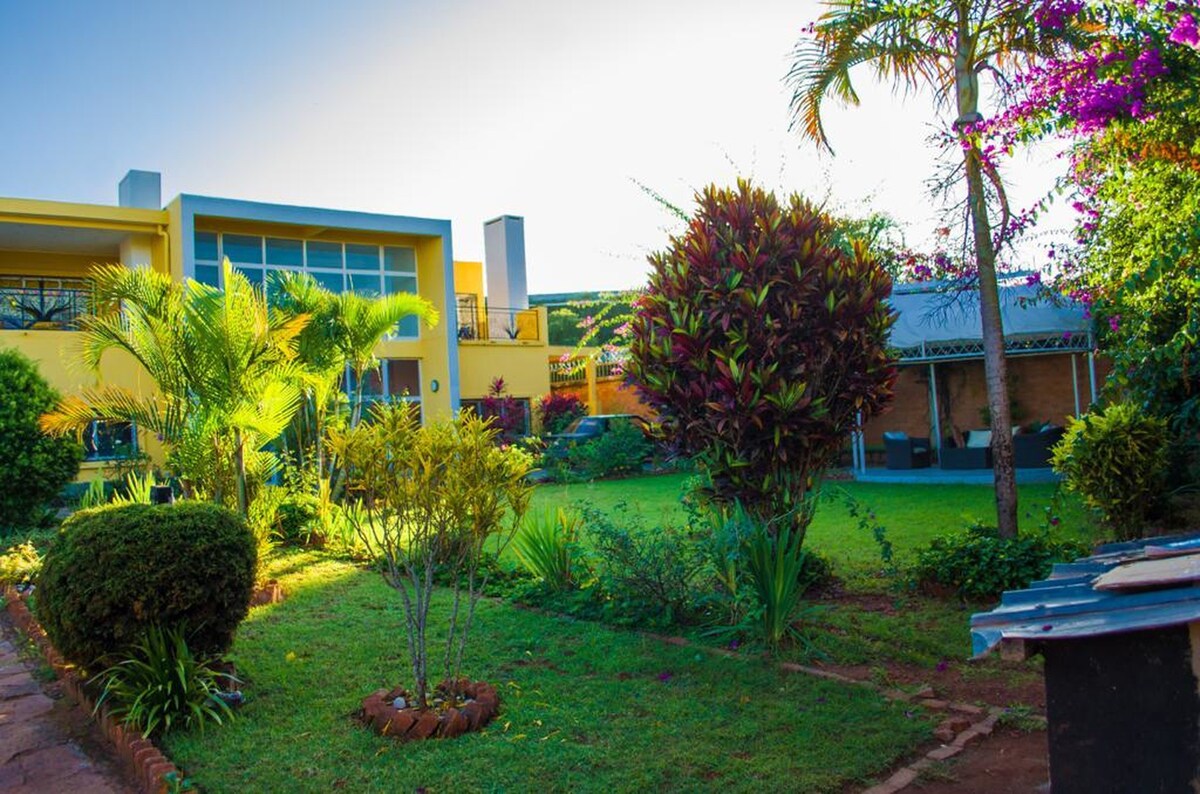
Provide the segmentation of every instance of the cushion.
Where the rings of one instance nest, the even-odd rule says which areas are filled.
[[[990,430],[972,430],[968,432],[966,448],[985,448],[990,446],[992,434]]]

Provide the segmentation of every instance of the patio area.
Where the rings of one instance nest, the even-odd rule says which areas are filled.
[[[881,467],[870,467],[852,472],[858,482],[870,483],[907,484],[951,484],[992,485],[994,481],[993,469],[943,469],[937,466],[924,468],[891,470]],[[1017,484],[1056,483],[1061,477],[1049,468],[1017,468],[1016,473]]]

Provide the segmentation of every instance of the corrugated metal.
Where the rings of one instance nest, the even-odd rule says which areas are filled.
[[[1120,633],[1182,624],[1200,620],[1200,587],[1185,585],[1129,591],[1098,591],[1093,586],[1096,578],[1121,565],[1155,556],[1165,549],[1175,554],[1200,554],[1200,534],[1149,539],[1100,547],[1094,555],[1069,563],[1055,565],[1050,578],[1032,584],[1027,590],[1005,592],[999,607],[989,612],[973,615],[970,622],[975,657],[983,656],[1003,643],[1055,640]],[[1146,547],[1155,547],[1149,554]]]

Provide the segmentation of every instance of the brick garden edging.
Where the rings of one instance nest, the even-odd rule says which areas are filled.
[[[177,779],[182,779],[182,773],[151,741],[136,731],[127,729],[111,716],[105,706],[96,712],[94,702],[85,691],[81,677],[53,646],[45,632],[30,611],[22,595],[14,587],[6,586],[2,594],[6,602],[6,610],[15,625],[33,641],[46,661],[53,669],[65,691],[94,717],[105,737],[113,746],[130,781],[140,790],[149,794],[165,794],[169,786],[167,776],[173,773]]]

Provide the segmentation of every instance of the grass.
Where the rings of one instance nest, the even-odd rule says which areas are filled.
[[[965,485],[904,485],[827,482],[823,490],[824,498],[808,531],[806,544],[831,558],[841,576],[880,566],[879,549],[871,533],[859,528],[857,520],[851,516],[844,499],[847,494],[872,511],[886,528],[900,564],[912,559],[916,551],[939,534],[958,529],[975,520],[995,524],[994,492],[989,486]],[[674,474],[587,483],[539,486],[532,501],[535,509],[587,501],[608,513],[621,501],[653,522],[682,523],[686,517],[679,501],[689,475]],[[1020,524],[1022,531],[1036,530],[1044,521],[1044,509],[1050,505],[1057,487],[1051,483],[1019,486]],[[1084,508],[1076,500],[1065,500],[1061,515],[1063,532],[1088,538],[1092,524]]]
[[[467,673],[497,685],[503,699],[501,716],[484,731],[455,740],[405,744],[374,736],[351,717],[364,694],[408,680],[399,597],[376,575],[341,562],[302,553],[280,556],[272,568],[290,594],[285,603],[255,609],[240,629],[234,651],[250,697],[236,720],[226,727],[168,738],[167,751],[206,792],[283,791],[504,790],[579,791],[698,790],[761,790],[840,791],[886,769],[929,737],[929,718],[885,701],[870,690],[779,671],[758,659],[729,659],[673,646],[595,624],[558,619],[492,602],[483,602],[466,664]]]
[[[169,736],[168,752],[206,792],[275,791],[505,790],[574,791],[680,789],[844,791],[891,768],[929,737],[929,717],[883,700],[872,691],[799,675],[788,675],[752,656],[730,659],[664,644],[604,625],[551,617],[496,602],[483,603],[465,671],[500,688],[504,711],[484,732],[453,740],[406,745],[378,738],[352,719],[364,694],[409,680],[399,599],[374,573],[311,553],[294,553],[277,556],[271,570],[291,595],[283,604],[256,609],[242,627],[234,650],[251,698],[233,724],[202,734]],[[876,514],[903,565],[934,536],[992,514],[991,490],[976,486],[903,486],[832,483],[810,530],[808,544],[830,557],[848,592],[827,602],[806,626],[810,645],[787,648],[782,658],[862,666],[887,685],[893,673],[932,671],[944,660],[961,661],[970,653],[967,621],[972,610],[989,608],[921,597],[902,586],[900,579],[881,577],[877,543],[850,513],[840,489]],[[679,498],[686,476],[668,475],[584,484],[540,486],[534,494],[534,510],[586,500],[610,514],[623,501],[651,524],[683,522]],[[1036,680],[1037,669],[994,661],[960,668],[961,680],[986,685]],[[1054,486],[1022,486],[1022,529],[1037,529],[1054,494]],[[1062,532],[1085,537],[1091,528],[1082,509],[1070,503],[1062,511]]]

